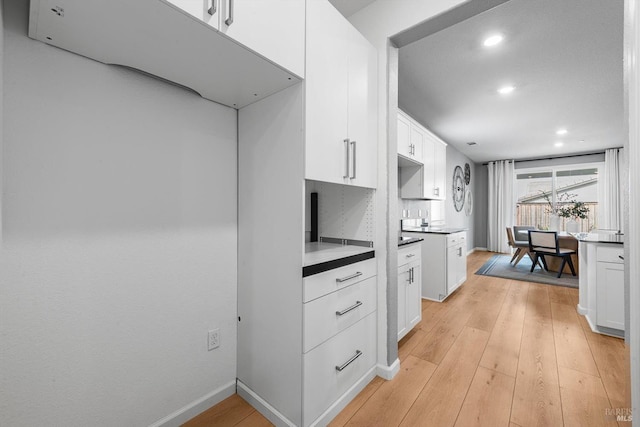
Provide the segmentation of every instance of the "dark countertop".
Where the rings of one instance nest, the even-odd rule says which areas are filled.
[[[408,237],[402,236],[404,237],[400,237],[398,243],[398,247],[404,246],[407,245],[418,242],[423,241],[424,239],[416,237]]]
[[[401,230],[407,232],[427,233],[440,234],[451,234],[468,230],[465,228],[448,228],[426,227],[406,227]]]
[[[322,242],[305,243],[305,251],[304,262],[302,272],[302,277],[306,277],[326,271],[369,259],[375,257],[375,253],[374,248],[354,245],[345,245]]]
[[[581,242],[601,243],[624,244],[624,234],[612,233],[571,233],[575,238]]]

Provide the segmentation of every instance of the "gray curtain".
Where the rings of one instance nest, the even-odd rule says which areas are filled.
[[[510,253],[510,248],[507,241],[506,228],[513,226],[514,220],[514,208],[515,206],[513,184],[514,186],[514,162],[509,160],[503,160],[488,163],[488,213],[487,236],[487,250],[496,252]]]
[[[603,215],[603,225],[598,228],[620,230],[622,229],[622,216],[620,186],[620,175],[621,171],[620,158],[620,149],[616,148],[605,150],[604,180]]]

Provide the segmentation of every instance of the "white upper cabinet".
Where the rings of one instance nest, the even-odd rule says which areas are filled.
[[[411,140],[411,123],[410,119],[403,114],[399,110],[397,118],[397,142],[398,154],[408,158],[411,158],[413,155],[413,146]]]
[[[399,172],[398,177],[400,198],[442,200],[446,198],[446,144],[436,136],[413,119],[399,110],[398,115],[398,136]],[[413,160],[410,162],[403,159]]]
[[[307,5],[307,54],[305,79],[306,111],[306,179],[375,188],[377,179],[377,57],[375,48],[326,0],[308,0]]]
[[[305,33],[305,0],[207,0],[209,3],[219,1],[219,30],[223,33],[277,64],[301,77],[304,77]]]
[[[424,153],[423,155],[425,168],[424,175],[424,197],[436,200],[444,200],[446,196],[446,144],[434,135],[428,131],[425,131],[424,148]]]
[[[426,131],[423,127],[404,113],[399,110],[397,120],[397,138],[398,154],[415,161],[419,163],[423,163],[423,146],[425,145]]]
[[[272,15],[260,16],[262,25],[254,24],[255,42],[239,32],[233,38],[217,28],[227,5],[220,11],[220,0],[216,0],[216,12],[210,16],[208,11],[211,6],[204,0],[135,0],[112,0],[108,2],[93,0],[65,0],[63,4],[53,0],[30,0],[29,36],[50,45],[64,49],[104,63],[128,66],[189,88],[197,92],[204,98],[235,108],[240,108],[300,82],[303,75],[304,37],[304,0],[276,1],[236,1],[234,25],[241,27],[252,20],[257,22],[257,14],[247,18],[249,6],[256,7],[256,14],[264,13],[264,4],[273,5]],[[290,15],[278,15],[275,5],[291,2]],[[279,17],[291,21],[281,25]],[[291,45],[299,45],[296,51]]]
[[[299,76],[304,77],[305,0],[167,0],[167,1],[192,15],[259,54]]]

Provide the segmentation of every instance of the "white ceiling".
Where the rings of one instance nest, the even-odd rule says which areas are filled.
[[[503,159],[522,159],[592,152],[624,145],[623,98],[623,0],[511,0],[495,8],[401,48],[399,56],[399,103],[400,107],[447,142],[476,162]],[[506,36],[502,44],[491,49],[483,48],[482,43],[485,36],[497,30]],[[355,2],[363,7],[372,1],[331,0],[337,8],[350,7],[349,14],[354,13]],[[495,90],[506,84],[513,84],[517,89],[509,96],[501,96]],[[560,128],[566,128],[569,132],[561,138],[554,133]],[[558,141],[565,143],[561,148],[553,145]],[[472,141],[478,145],[467,146]]]
[[[333,4],[335,8],[339,10],[343,16],[348,17],[358,11],[362,9],[377,0],[328,0]]]

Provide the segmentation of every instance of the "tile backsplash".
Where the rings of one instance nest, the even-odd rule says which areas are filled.
[[[398,214],[400,219],[420,219],[433,225],[445,225],[444,210],[444,201],[415,200],[405,199],[398,199],[398,204],[399,210]]]

